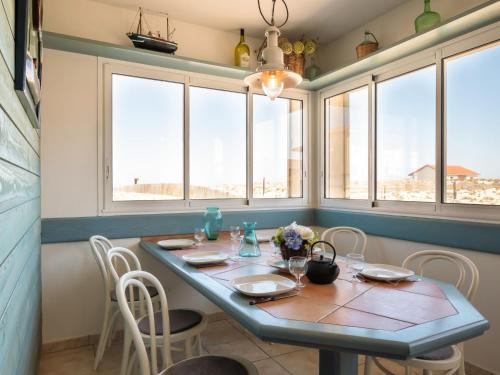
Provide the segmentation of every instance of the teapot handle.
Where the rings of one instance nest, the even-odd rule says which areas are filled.
[[[335,260],[336,256],[336,251],[333,245],[333,244],[330,243],[326,241],[321,240],[314,242],[311,246],[311,260],[313,256],[313,250],[315,245],[321,243],[323,243],[329,245],[333,251],[334,257],[333,255],[332,264]]]

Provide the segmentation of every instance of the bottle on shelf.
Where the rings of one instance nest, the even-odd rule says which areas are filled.
[[[415,19],[415,29],[417,33],[425,31],[430,29],[436,26],[441,22],[440,14],[431,10],[431,0],[424,0],[424,12]]]
[[[250,66],[250,50],[249,46],[245,43],[244,29],[240,29],[240,40],[238,44],[236,45],[235,50],[235,65],[244,68],[249,68]]]

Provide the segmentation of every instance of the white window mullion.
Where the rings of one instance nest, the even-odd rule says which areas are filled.
[[[247,201],[249,206],[254,206],[253,195],[253,91],[250,87],[247,92]]]
[[[189,98],[190,88],[190,80],[189,76],[185,76],[184,97],[184,203],[185,207],[190,207],[189,185],[190,187],[190,169],[189,165],[190,161],[190,111]]]
[[[444,102],[443,90],[444,86],[443,75],[442,52],[440,49],[436,53],[436,151],[436,168],[435,170],[436,174],[435,211],[440,213],[445,186],[445,177],[443,173],[443,166],[446,165],[445,155],[444,151],[445,147],[444,143],[446,139],[445,135],[444,114],[443,106]]]

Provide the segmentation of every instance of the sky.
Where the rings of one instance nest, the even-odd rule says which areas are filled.
[[[133,184],[135,178],[139,178],[138,183],[183,183],[183,84],[119,75],[113,77],[113,173],[114,187]],[[246,185],[246,94],[198,87],[190,87],[189,119],[190,123],[190,184],[201,186],[214,186],[223,184]],[[273,102],[263,95],[254,95],[254,180],[281,181],[286,183],[287,173],[288,143],[292,147],[302,144],[301,134],[290,141],[288,123],[301,125],[301,113],[296,111],[289,119],[288,111],[289,99],[277,99]]]

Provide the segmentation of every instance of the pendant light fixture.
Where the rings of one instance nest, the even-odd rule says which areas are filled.
[[[272,100],[279,96],[284,89],[296,87],[302,82],[302,76],[285,68],[283,51],[278,45],[278,38],[280,34],[279,28],[285,25],[288,20],[289,15],[288,8],[284,0],[281,0],[284,5],[286,12],[286,20],[280,25],[276,27],[274,17],[276,0],[272,0],[272,13],[270,22],[265,17],[261,9],[260,0],[257,0],[259,11],[264,21],[269,27],[265,33],[267,44],[262,53],[262,60],[255,73],[245,78],[244,81],[245,85],[257,89],[262,89],[267,96]]]

